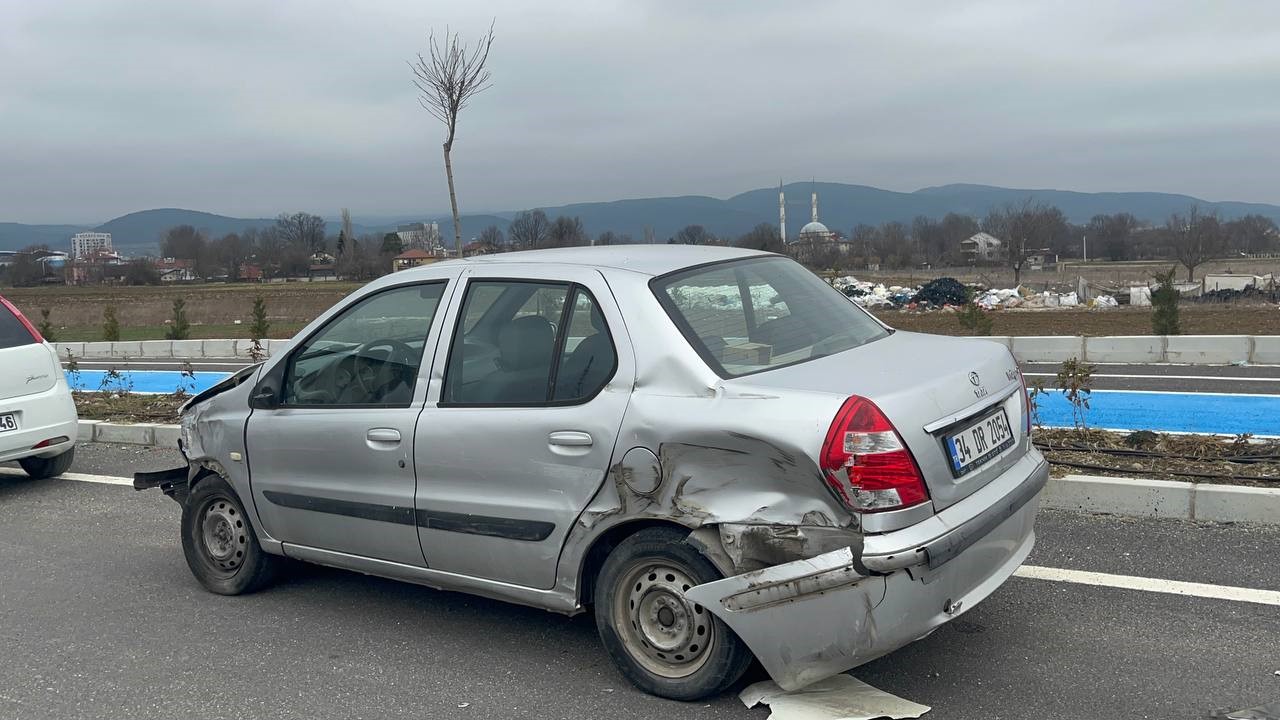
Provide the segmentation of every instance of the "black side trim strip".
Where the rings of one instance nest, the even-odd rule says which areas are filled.
[[[353,517],[361,519],[409,525],[415,525],[414,509],[410,507],[392,506],[334,499],[273,491],[263,491],[264,497],[274,504],[284,507]]]
[[[555,527],[554,523],[546,522],[418,509],[417,514],[417,522],[419,527],[438,530],[530,541],[541,541],[549,537]]]
[[[422,528],[527,541],[544,541],[554,530],[555,524],[547,522],[486,516],[402,507],[342,500],[274,491],[264,491],[263,495],[268,501],[283,507],[407,525],[415,525]]]

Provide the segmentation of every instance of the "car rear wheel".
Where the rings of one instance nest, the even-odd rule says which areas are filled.
[[[688,532],[677,528],[657,527],[644,529],[623,540],[607,558],[597,580],[595,592],[595,617],[602,642],[623,675],[640,689],[661,697],[689,701],[720,693],[739,679],[753,658],[748,648],[728,627],[701,606],[684,598],[685,589],[721,578],[715,567],[695,549],[684,542]]]
[[[66,472],[70,467],[74,459],[74,446],[59,455],[47,458],[32,457],[20,459],[19,464],[26,473],[33,479],[46,479],[56,477]]]
[[[263,551],[243,507],[231,486],[221,477],[214,476],[200,480],[187,498],[183,508],[181,524],[184,555],[194,576],[209,591],[225,595],[235,595],[257,591],[273,580],[280,559]]]

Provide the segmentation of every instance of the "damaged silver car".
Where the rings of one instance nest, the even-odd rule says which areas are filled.
[[[757,658],[779,685],[790,690],[859,665],[924,636],[985,598],[1010,576],[1032,549],[1036,497],[1047,478],[1047,465],[1031,445],[1026,389],[1009,350],[993,342],[894,332],[795,262],[769,253],[700,246],[620,246],[521,252],[445,262],[392,274],[366,286],[314,321],[284,351],[193,398],[182,413],[181,447],[189,466],[135,477],[137,488],[159,487],[182,505],[181,541],[192,572],[212,592],[237,595],[266,586],[281,556],[574,614],[593,611],[604,646],[623,675],[645,691],[686,701],[723,691]]]

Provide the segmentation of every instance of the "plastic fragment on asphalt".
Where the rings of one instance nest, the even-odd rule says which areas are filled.
[[[784,691],[771,680],[750,685],[740,693],[740,699],[749,708],[761,703],[769,705],[771,712],[768,720],[870,720],[877,718],[907,719],[918,718],[932,708],[900,698],[873,687],[848,675],[839,674],[793,691]]]
[[[1224,718],[1228,720],[1280,720],[1280,700],[1255,707],[1231,711],[1223,710],[1215,710],[1209,717]]]

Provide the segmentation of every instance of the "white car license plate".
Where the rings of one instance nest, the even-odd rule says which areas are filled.
[[[15,414],[0,414],[0,432],[16,431],[18,428]]]
[[[944,436],[954,476],[960,477],[985,463],[1012,445],[1015,441],[1005,410],[1001,409],[983,417],[955,433]]]

